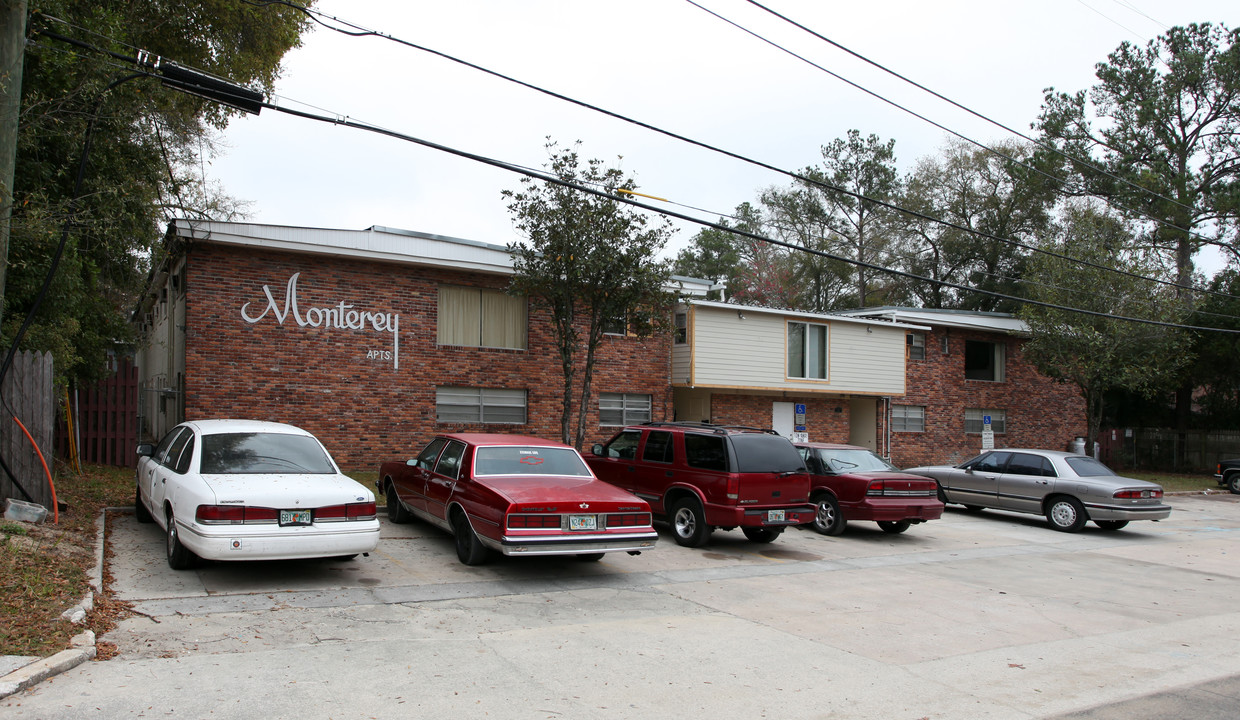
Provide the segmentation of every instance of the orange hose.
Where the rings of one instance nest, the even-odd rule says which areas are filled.
[[[58,503],[53,481],[45,459],[37,444],[23,423],[15,416],[13,416],[14,421],[19,425],[28,439],[31,443],[43,466],[47,480],[52,496],[52,500],[54,523],[58,524]]]

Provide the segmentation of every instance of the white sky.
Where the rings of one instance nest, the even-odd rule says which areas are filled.
[[[787,170],[820,163],[820,147],[852,129],[895,139],[898,164],[907,173],[918,158],[935,153],[947,138],[942,131],[815,69],[681,0],[454,0],[447,2],[396,0],[319,0],[320,12],[457,57],[541,87]],[[789,178],[603,116],[382,38],[352,38],[318,26],[286,58],[276,92],[280,106],[349,118],[496,159],[541,169],[547,135],[565,145],[582,139],[581,155],[621,165],[645,192],[707,211],[698,215],[711,221],[772,185],[788,185]],[[1027,133],[1041,106],[1044,87],[1071,92],[1094,85],[1094,66],[1125,40],[1143,45],[1172,25],[1206,21],[1240,27],[1240,4],[1232,0],[868,0],[766,0],[764,4],[828,38],[1005,125]],[[518,175],[399,140],[267,111],[233,121],[206,176],[236,198],[252,202],[248,219],[260,223],[354,229],[380,225],[501,244],[517,239],[500,190],[520,188]],[[1006,133],[886,75],[742,0],[697,0],[700,4],[885,97],[987,145]],[[679,222],[669,253],[686,244],[698,226]]]

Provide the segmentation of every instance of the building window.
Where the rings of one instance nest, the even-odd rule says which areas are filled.
[[[949,335],[945,333],[944,334],[941,339],[941,354],[948,355],[950,350]]]
[[[601,323],[602,333],[612,335],[626,335],[628,330],[627,317],[623,316],[604,319]]]
[[[436,400],[437,422],[444,423],[525,424],[527,412],[526,390],[441,386],[436,389]]]
[[[893,432],[925,432],[925,406],[897,405],[891,405],[891,428]]]
[[[600,393],[599,400],[599,422],[601,426],[624,426],[650,422],[652,402],[650,394]]]
[[[437,341],[439,345],[473,346],[477,347],[527,349],[527,302],[525,296],[512,296],[502,291],[468,287],[440,286],[439,290],[438,307]]]
[[[907,333],[906,339],[907,358],[911,360],[925,360],[925,343],[926,339],[924,333]]]
[[[791,378],[826,379],[828,370],[828,341],[829,329],[827,325],[799,322],[789,322],[787,326],[787,376]]]
[[[674,345],[687,344],[687,312],[683,311],[679,311],[674,314]]]
[[[1006,415],[1004,410],[970,408],[965,410],[965,433],[981,434],[984,429],[984,416],[990,416],[992,431],[997,434],[1006,433]]]
[[[966,379],[1000,382],[1004,381],[1004,345],[999,343],[968,340],[965,344],[965,375]]]

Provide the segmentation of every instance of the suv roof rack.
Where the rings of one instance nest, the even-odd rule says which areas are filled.
[[[700,429],[712,431],[716,433],[725,433],[729,431],[741,431],[758,432],[775,435],[779,434],[772,429],[749,426],[717,424],[704,421],[651,421],[641,424],[646,427],[675,427],[687,429]]]

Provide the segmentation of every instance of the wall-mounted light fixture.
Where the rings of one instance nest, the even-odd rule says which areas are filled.
[[[738,309],[737,312],[738,319],[743,320],[745,319],[745,315],[744,315],[743,311]]]

